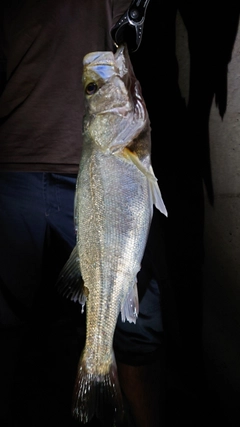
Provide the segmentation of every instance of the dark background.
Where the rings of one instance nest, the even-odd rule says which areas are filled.
[[[205,221],[205,203],[210,204],[214,208],[214,191],[212,179],[209,133],[209,117],[212,104],[216,104],[221,119],[223,120],[227,110],[228,82],[228,69],[239,24],[240,5],[238,1],[220,2],[197,2],[183,1],[159,2],[149,1],[142,43],[138,51],[132,54],[132,61],[141,84],[152,124],[152,161],[170,217],[164,222],[167,268],[167,281],[162,286],[164,323],[167,334],[167,365],[168,379],[167,400],[168,406],[167,421],[169,426],[188,425],[215,425],[219,422],[232,427],[240,424],[239,406],[240,384],[228,382],[219,371],[219,377],[206,367],[202,323],[205,302],[203,271],[206,249],[204,241]],[[176,53],[176,37],[180,35],[176,30],[176,17],[179,13],[187,32],[190,68],[188,101],[183,98],[178,84],[179,68]],[[231,397],[227,398],[220,392],[225,388]],[[179,336],[181,351],[176,350]],[[226,349],[231,360],[231,349]],[[212,327],[205,324],[205,331]],[[214,391],[209,385],[215,383]]]

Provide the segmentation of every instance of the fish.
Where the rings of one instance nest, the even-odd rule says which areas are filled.
[[[82,304],[82,311],[86,308],[86,336],[85,345],[80,356],[73,393],[72,416],[86,425],[94,416],[103,420],[108,412],[113,419],[121,419],[124,412],[123,400],[117,372],[117,366],[113,346],[113,339],[118,317],[121,312],[121,320],[136,323],[139,310],[137,283],[137,275],[140,270],[153,214],[153,205],[166,217],[168,214],[151,163],[151,126],[146,106],[142,94],[141,86],[135,75],[126,43],[117,48],[115,53],[111,51],[101,51],[91,52],[84,56],[82,77],[85,100],[85,109],[83,121],[83,144],[77,179],[74,206],[74,220],[76,232],[76,244],[60,275],[61,292],[67,297]]]

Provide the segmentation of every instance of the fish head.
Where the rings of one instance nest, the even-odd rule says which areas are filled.
[[[126,44],[119,46],[115,54],[110,51],[91,52],[84,57],[83,62],[83,80],[85,99],[84,131],[90,130],[95,139],[95,143],[100,145],[113,151],[122,150],[125,146],[129,147],[142,131],[150,128],[148,115],[145,103],[142,94],[140,84],[135,76]]]
[[[124,114],[124,111],[128,111],[130,108],[127,90],[122,79],[123,75],[128,71],[123,68],[123,63],[121,69],[118,68],[115,59],[115,55],[110,51],[106,52],[93,52],[85,56],[83,64],[84,66],[83,80],[86,103],[86,109],[88,113],[93,115],[120,111]]]

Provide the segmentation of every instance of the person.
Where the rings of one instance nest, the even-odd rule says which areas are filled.
[[[50,0],[46,2],[35,0],[1,0],[1,34],[0,159],[0,343],[1,350],[0,373],[1,427],[56,426],[76,425],[70,415],[71,399],[77,364],[83,346],[85,322],[80,307],[58,295],[55,285],[60,271],[68,258],[75,243],[74,218],[74,196],[82,143],[82,120],[84,112],[82,82],[82,62],[84,55],[92,51],[114,50],[110,30],[131,3],[126,0],[113,1],[83,0]],[[125,425],[139,427],[156,427],[160,424],[161,385],[164,381],[160,359],[163,349],[163,328],[161,319],[159,281],[164,271],[164,258],[155,260],[158,247],[156,236],[161,234],[163,217],[155,212],[150,234],[138,280],[140,303],[140,314],[136,326],[118,321],[114,343],[120,381],[129,417]]]

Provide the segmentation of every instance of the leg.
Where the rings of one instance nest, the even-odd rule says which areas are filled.
[[[160,304],[158,283],[152,279],[140,303],[140,311],[136,325],[127,322],[123,323],[119,318],[115,334],[115,349],[120,383],[126,402],[126,411],[129,412],[133,424],[129,424],[129,427],[158,427],[163,424],[164,418],[165,372],[165,347],[163,339]]]
[[[134,420],[133,427],[155,427],[164,426],[165,389],[165,371],[164,367],[165,363],[164,358],[164,347],[163,349],[163,353],[159,359],[149,364],[138,366],[132,366],[118,362],[118,371],[120,383],[122,387],[123,393],[127,401],[131,419]]]
[[[65,415],[69,426],[71,401],[66,399],[72,394],[71,376],[67,356],[75,351],[76,338],[72,331],[71,320],[65,320],[70,311],[70,304],[61,297],[57,298],[53,290],[57,276],[68,256],[75,241],[73,218],[73,206],[75,187],[74,177],[69,185],[59,176],[56,180],[51,174],[11,173],[0,173],[0,254],[1,260],[0,273],[0,399],[2,406],[0,417],[1,425],[13,425],[12,416],[17,417],[17,422],[26,427],[34,425],[42,425],[50,415],[48,410],[50,405],[53,421],[59,420],[58,425],[63,425],[61,415]],[[71,312],[76,310],[71,304]],[[75,344],[69,341],[69,335]]]
[[[9,422],[13,412],[13,393],[19,366],[20,355],[24,350],[24,338],[28,330],[32,313],[32,304],[41,280],[41,264],[46,224],[45,218],[40,207],[39,192],[35,182],[36,174],[0,173],[0,257],[1,261],[0,270],[0,358],[0,398],[2,411],[0,415],[3,419],[3,424]]]

